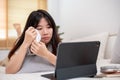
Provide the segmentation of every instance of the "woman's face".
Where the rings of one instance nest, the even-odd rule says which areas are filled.
[[[41,41],[46,44],[49,43],[52,37],[53,32],[53,28],[49,25],[45,18],[42,18],[39,23],[37,27],[37,29],[40,33],[41,37]]]

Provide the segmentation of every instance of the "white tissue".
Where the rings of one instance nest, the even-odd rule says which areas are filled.
[[[38,30],[36,30],[37,34],[36,39],[37,42],[40,42],[41,38],[41,36]]]

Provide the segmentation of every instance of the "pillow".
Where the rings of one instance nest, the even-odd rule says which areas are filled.
[[[7,56],[6,58],[0,61],[0,66],[2,66],[6,67],[8,63],[9,60]]]
[[[120,64],[120,30],[119,30],[116,40],[113,51],[111,58],[111,62],[113,63],[117,63]]]
[[[0,67],[0,80],[1,78],[1,74],[5,74],[5,67],[1,66]]]
[[[108,38],[109,33],[108,32],[104,32],[99,34],[98,34],[86,37],[74,40],[70,41],[71,42],[85,41],[100,41],[100,46],[98,54],[98,61],[100,59],[104,59],[105,50]]]

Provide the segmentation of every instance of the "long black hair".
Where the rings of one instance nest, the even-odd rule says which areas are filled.
[[[52,27],[53,31],[52,38],[50,42],[47,44],[51,44],[52,46],[52,52],[55,56],[56,54],[58,44],[61,40],[58,34],[58,29],[57,31],[56,25],[53,19],[49,13],[47,11],[43,10],[39,10],[31,12],[31,14],[29,15],[25,26],[23,32],[16,42],[14,46],[10,52],[9,53],[8,57],[10,60],[11,57],[19,47],[20,47],[24,40],[25,35],[25,31],[31,26],[33,26],[35,29],[39,23],[39,21],[42,19],[40,18],[45,18],[50,26]]]

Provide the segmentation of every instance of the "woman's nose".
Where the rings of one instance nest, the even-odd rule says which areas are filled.
[[[48,32],[48,30],[47,29],[43,29],[43,34],[47,34]]]

